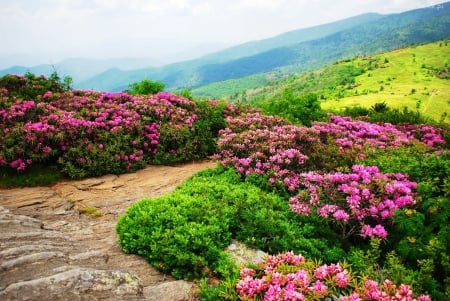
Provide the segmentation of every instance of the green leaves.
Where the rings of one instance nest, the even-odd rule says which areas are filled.
[[[125,90],[125,92],[126,92],[133,95],[144,95],[155,94],[164,90],[166,84],[160,81],[152,81],[148,79],[144,79],[144,80],[129,85],[129,89]]]
[[[172,193],[156,199],[145,199],[130,207],[126,214],[120,218],[117,227],[119,243],[126,252],[139,254],[147,259],[152,265],[179,278],[201,278],[206,271],[211,271],[219,276],[226,276],[232,274],[233,266],[222,252],[233,237],[271,253],[293,249],[298,252],[326,258],[327,250],[333,249],[333,245],[337,244],[337,236],[330,235],[326,242],[315,238],[320,227],[316,229],[313,223],[305,223],[289,211],[287,200],[274,193],[270,193],[242,180],[233,169],[219,168],[203,171],[185,182]],[[330,255],[334,258],[346,254],[335,249]],[[302,234],[304,226],[307,238]]]

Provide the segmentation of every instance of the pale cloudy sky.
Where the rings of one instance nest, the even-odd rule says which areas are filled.
[[[141,57],[168,58],[178,54],[195,51],[199,54],[215,47],[221,48],[253,40],[263,39],[288,31],[330,22],[368,12],[393,13],[429,6],[444,2],[446,0],[0,0],[0,58],[3,66],[6,61],[12,64],[43,63],[55,63],[64,58],[73,57],[105,58],[122,57]]]

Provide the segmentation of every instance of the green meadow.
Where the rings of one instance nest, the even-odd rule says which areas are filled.
[[[361,56],[341,61],[320,69],[273,81],[266,84],[225,98],[230,101],[247,103],[258,106],[269,106],[284,98],[286,93],[295,98],[301,98],[301,94],[312,93],[318,96],[322,110],[337,112],[356,106],[370,108],[377,103],[384,103],[390,108],[402,108],[407,107],[410,111],[419,112],[424,116],[439,121],[450,122],[450,86],[449,82],[450,48],[448,41],[439,41],[432,43],[407,47],[388,52],[367,56]]]
[[[413,110],[417,110],[424,115],[437,120],[444,118],[448,121],[450,117],[450,86],[449,82],[450,46],[447,42],[439,42],[419,46],[406,48],[365,58],[359,58],[344,64],[352,64],[358,66],[365,67],[365,72],[355,77],[355,83],[346,86],[342,97],[333,97],[321,103],[324,110],[356,106],[370,107],[378,102],[384,102],[391,108],[401,108],[405,106]]]

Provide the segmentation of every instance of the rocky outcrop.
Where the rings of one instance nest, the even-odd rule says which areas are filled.
[[[12,213],[7,209],[0,207],[0,222],[2,229],[0,236],[0,300],[90,300],[104,299],[114,300],[118,298],[135,299],[143,299],[143,288],[140,280],[137,276],[125,271],[111,270],[107,269],[107,256],[99,251],[93,250],[87,245],[82,243],[59,231],[44,229],[42,222],[38,219]]]
[[[49,187],[41,187],[17,189],[0,189],[0,300],[46,300],[142,300],[173,301],[196,300],[195,288],[191,282],[178,281],[157,271],[142,258],[135,255],[124,254],[117,244],[115,226],[118,218],[131,204],[144,197],[155,197],[171,191],[183,181],[200,170],[216,166],[212,161],[174,166],[151,166],[132,174],[118,175],[110,175],[78,181],[64,181]],[[263,252],[251,249],[234,240],[227,251],[238,263],[251,262],[257,263],[265,256]]]
[[[155,197],[171,191],[183,181],[200,170],[215,166],[213,162],[202,162],[176,166],[151,166],[132,174],[106,176],[78,181],[64,181],[49,187],[41,187],[17,189],[0,189],[0,290],[0,300],[175,300],[195,300],[191,282],[179,281],[158,272],[139,256],[124,254],[117,244],[115,225],[119,216],[136,201],[144,197]]]

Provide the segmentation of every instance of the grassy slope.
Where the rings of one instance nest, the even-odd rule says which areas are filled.
[[[450,42],[437,42],[418,46],[414,46],[393,51],[337,63],[324,68],[275,82],[268,85],[249,90],[242,94],[227,99],[238,101],[244,100],[256,105],[262,101],[269,101],[279,98],[285,89],[290,89],[295,94],[310,92],[318,94],[323,99],[322,108],[326,110],[337,110],[356,105],[369,107],[378,102],[385,102],[391,107],[407,107],[414,110],[418,107],[423,114],[439,121],[443,113],[448,113],[447,122],[450,121],[450,80],[438,77],[434,70],[441,70],[450,67]],[[355,72],[360,75],[354,76]]]
[[[384,101],[391,107],[401,107],[406,106],[411,109],[419,108],[420,113],[438,120],[445,111],[450,119],[450,79],[440,79],[432,69],[440,70],[450,66],[450,43],[439,42],[420,46],[407,48],[374,56],[372,57],[383,65],[373,70],[369,70],[355,78],[357,86],[345,92],[345,96],[340,99],[336,98],[325,101],[321,106],[325,109],[334,109],[358,105],[369,107],[375,103]],[[361,58],[356,61],[351,63],[361,63]],[[383,62],[386,57],[389,63]]]

